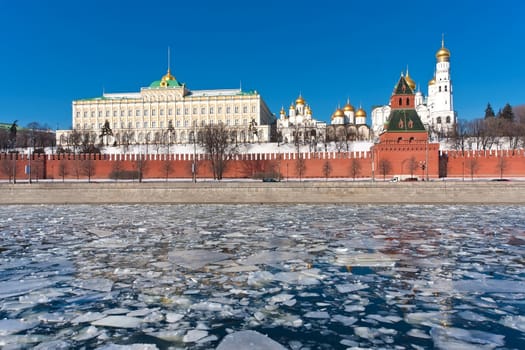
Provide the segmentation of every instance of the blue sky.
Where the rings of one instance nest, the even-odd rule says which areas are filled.
[[[441,34],[445,33],[445,45],[450,51],[455,106],[459,119],[473,119],[483,115],[488,101],[496,111],[506,103],[517,105],[525,103],[525,26],[523,21],[525,2],[502,0],[496,2],[466,1],[313,1],[257,0],[243,1],[225,0],[177,1],[45,0],[0,0],[0,121],[9,122],[18,119],[21,126],[33,121],[62,129],[71,127],[71,102],[76,99],[99,96],[103,92],[134,92],[160,78],[167,69],[167,46],[171,47],[171,69],[176,78],[192,89],[238,88],[259,91],[272,111],[277,114],[283,105],[287,108],[301,93],[313,110],[315,119],[328,121],[337,104],[344,105],[348,97],[357,108],[361,104],[369,116],[373,106],[387,103],[395,83],[408,65],[411,76],[425,93],[435,67],[435,53],[441,45]]]

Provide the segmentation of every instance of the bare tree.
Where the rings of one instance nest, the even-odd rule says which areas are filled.
[[[299,176],[301,182],[306,169],[306,163],[304,158],[303,157],[302,153],[298,152],[298,156],[295,162],[295,170],[297,175]]]
[[[58,173],[60,177],[61,177],[63,182],[65,182],[65,175],[66,177],[69,173],[68,160],[63,156],[62,156],[59,163],[58,168]]]
[[[350,174],[353,179],[354,182],[355,180],[355,178],[358,177],[361,171],[361,164],[358,159],[354,158],[353,157],[350,163]]]
[[[134,166],[135,169],[137,173],[139,182],[142,182],[144,175],[148,168],[148,161],[146,158],[147,156],[141,154],[135,161]]]
[[[112,164],[111,178],[117,181],[121,178],[123,170],[123,164],[121,160],[120,159],[116,159]]]
[[[202,144],[209,158],[214,178],[214,179],[221,180],[228,163],[237,152],[237,146],[230,141],[229,133],[227,128],[222,122],[217,124],[209,124],[205,126],[202,135]]]
[[[472,158],[467,159],[466,164],[465,164],[470,174],[471,178],[472,182],[473,180],[474,174],[476,174],[479,169],[479,163],[478,158],[476,158],[472,157]]]
[[[88,182],[91,182],[91,178],[95,173],[96,168],[95,163],[95,162],[90,155],[87,158],[81,161],[81,173],[86,176],[88,177]]]
[[[507,159],[501,154],[498,159],[497,162],[497,168],[500,173],[500,180],[501,178],[502,180],[504,171],[507,169],[508,165]]]
[[[385,182],[386,178],[386,175],[390,173],[392,169],[392,165],[390,161],[387,159],[380,159],[378,163],[379,172],[383,175],[383,179]]]
[[[15,168],[16,164],[14,158],[15,156],[16,158],[16,154],[12,154],[13,159],[9,159],[9,157],[2,158],[0,162],[2,163],[0,164],[2,173],[8,177],[10,183],[13,179],[13,183],[16,183],[15,172]]]
[[[411,179],[412,178],[414,177],[414,173],[417,169],[418,167],[418,163],[415,157],[413,156],[407,160],[407,168],[410,174]]]
[[[332,167],[330,162],[331,161],[327,160],[323,163],[322,170],[323,174],[325,177],[325,181],[327,181],[327,180],[330,175],[332,171]]]
[[[165,173],[165,179],[167,183],[168,181],[169,175],[173,170],[173,163],[169,158],[169,154],[168,157],[165,158],[163,162],[162,167]]]

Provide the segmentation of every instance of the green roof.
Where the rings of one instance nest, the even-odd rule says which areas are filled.
[[[152,82],[149,87],[152,88],[171,87],[182,87],[183,85],[176,80],[166,80],[166,86],[162,86],[162,80],[157,80],[153,82]]]
[[[397,95],[410,95],[414,94],[414,92],[410,87],[403,76],[401,76],[394,90],[394,94]]]
[[[420,118],[417,113],[415,109],[396,109],[391,111],[387,124],[386,129],[389,132],[427,132]]]

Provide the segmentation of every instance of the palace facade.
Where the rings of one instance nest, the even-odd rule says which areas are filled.
[[[445,135],[451,133],[455,128],[457,121],[457,115],[454,110],[453,101],[453,89],[450,70],[450,52],[444,45],[443,38],[441,47],[436,53],[436,66],[433,78],[428,83],[428,95],[426,98],[419,89],[416,92],[416,84],[409,75],[408,68],[405,74],[401,74],[407,84],[407,93],[414,94],[414,99],[415,109],[427,131],[432,134]],[[372,131],[377,138],[384,131],[384,127],[392,110],[392,104],[382,106],[372,109]]]
[[[255,141],[268,142],[272,137],[271,125],[275,123],[275,118],[258,92],[238,89],[190,90],[173,76],[168,67],[168,72],[159,80],[152,82],[150,86],[141,88],[140,92],[120,93],[105,93],[100,97],[77,100],[72,102],[72,120],[73,130],[57,130],[57,145],[70,145],[70,137],[73,131],[90,134],[95,139],[104,134],[104,144],[114,145],[158,143],[191,143],[203,127],[210,124],[223,123],[229,127],[232,139],[242,143]]]

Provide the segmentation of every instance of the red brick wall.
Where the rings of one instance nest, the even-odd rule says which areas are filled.
[[[354,158],[360,169],[356,178],[370,178],[372,174],[372,162],[374,162],[375,176],[380,181],[383,177],[378,168],[380,159],[389,159],[393,169],[387,174],[386,180],[395,175],[410,175],[406,162],[413,156],[418,164],[428,163],[428,176],[436,179],[439,175],[439,145],[422,142],[414,142],[410,144],[384,143],[374,145],[372,152],[335,152],[303,153],[305,167],[303,178],[324,178],[323,166],[327,161],[331,167],[330,178],[351,178],[351,165]],[[475,178],[499,178],[501,159],[504,158],[503,177],[525,177],[525,149],[514,151],[470,152],[446,151],[441,153],[447,160],[446,165],[447,177],[470,178],[469,162],[473,159],[477,160],[478,167],[474,174]],[[68,171],[65,179],[77,179],[77,168],[86,158],[91,158],[96,166],[92,179],[96,180],[109,179],[116,162],[115,155],[67,155],[63,156],[53,155],[35,155],[32,159],[33,179],[49,179],[62,180],[59,171],[61,159],[66,159]],[[283,178],[297,178],[297,155],[292,153],[280,154],[242,154],[229,163],[224,173],[224,178],[250,178],[279,169]],[[15,161],[15,154],[0,154],[0,179],[8,180],[7,168],[12,175],[12,166],[16,164],[16,174],[17,180],[27,181],[28,175],[23,172],[29,163],[27,156],[19,155]],[[192,154],[171,155],[172,169],[169,174],[169,178],[191,179]],[[164,179],[166,175],[164,155],[149,155],[144,177]],[[198,155],[197,163],[198,167],[197,176],[201,178],[213,178],[209,162],[203,155]],[[121,155],[121,170],[134,171],[137,155]],[[423,169],[419,168],[414,171],[414,176],[421,178],[427,174]],[[79,173],[78,178],[87,179],[86,175]]]

